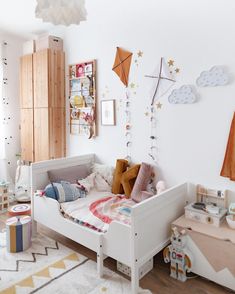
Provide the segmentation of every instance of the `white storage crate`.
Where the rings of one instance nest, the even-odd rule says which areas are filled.
[[[33,54],[35,51],[35,40],[30,40],[23,43],[23,55]]]
[[[139,279],[140,279],[146,275],[147,273],[153,269],[153,258],[152,258],[149,260],[144,264],[140,267],[139,272]],[[118,261],[117,262],[117,270],[130,277],[131,277],[131,268],[128,266]]]
[[[63,51],[63,40],[60,38],[55,36],[47,35],[42,35],[44,36],[40,36],[36,41],[36,52],[41,50],[46,49],[58,50]]]

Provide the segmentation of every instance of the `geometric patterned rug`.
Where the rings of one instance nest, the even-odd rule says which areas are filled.
[[[5,233],[0,233],[0,294],[27,294],[31,293],[46,294],[54,293],[63,294],[96,294],[100,293],[104,294],[127,294],[131,293],[131,284],[128,280],[104,267],[104,277],[100,279],[97,273],[97,264],[93,261],[61,244],[39,233],[32,243],[32,247],[23,252],[17,253],[8,253],[6,249],[6,237]],[[142,291],[139,293],[150,293],[150,291]]]

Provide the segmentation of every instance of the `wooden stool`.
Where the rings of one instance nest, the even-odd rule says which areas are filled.
[[[16,205],[15,205],[11,207],[9,207],[8,212],[8,213],[10,216],[27,215],[31,215],[31,205],[27,204],[18,204]]]
[[[6,226],[7,244],[7,248],[8,252],[14,253],[23,251],[27,249],[31,246],[32,226],[32,221],[30,216],[17,216],[11,218],[6,221]]]

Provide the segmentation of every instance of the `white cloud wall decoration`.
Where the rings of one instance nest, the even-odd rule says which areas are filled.
[[[228,84],[229,78],[228,76],[221,67],[215,66],[208,71],[203,71],[200,75],[198,79],[196,81],[197,86],[202,87],[208,87],[222,86]]]
[[[195,102],[196,102],[197,98],[196,95],[193,90],[192,86],[188,85],[184,85],[178,89],[174,89],[171,94],[168,98],[169,103],[174,104],[191,104]]]

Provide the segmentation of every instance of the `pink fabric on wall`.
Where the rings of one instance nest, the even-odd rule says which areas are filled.
[[[147,186],[151,178],[152,170],[152,166],[146,163],[142,163],[136,180],[132,191],[131,193],[131,197],[135,202],[139,202],[152,196],[152,194],[148,192],[146,192]]]

